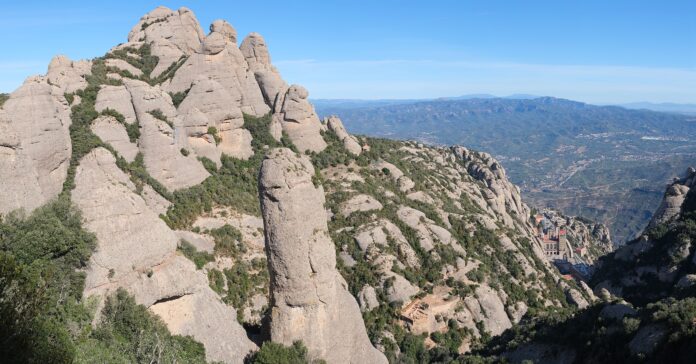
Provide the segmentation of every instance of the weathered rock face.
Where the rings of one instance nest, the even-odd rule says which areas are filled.
[[[216,81],[204,78],[200,78],[194,82],[188,95],[178,108],[178,112],[185,115],[185,134],[188,139],[186,143],[191,144],[195,149],[200,150],[212,147],[217,150],[218,157],[211,160],[219,162],[219,154],[224,153],[237,158],[244,159],[250,157],[253,153],[251,146],[251,135],[245,130],[241,129],[244,122],[242,111],[239,106],[241,99],[241,94],[232,95]],[[209,127],[214,127],[220,140],[219,144],[215,142],[214,137],[207,134]],[[210,157],[208,152],[202,152],[204,156]],[[206,140],[195,140],[202,138]]]
[[[131,124],[137,121],[136,115],[131,98],[130,92],[126,88],[125,86],[107,86],[109,85],[101,87],[97,95],[97,98],[95,104],[95,110],[99,112],[107,109],[111,109],[116,111],[123,115],[126,123]]]
[[[277,70],[271,63],[271,59],[265,41],[261,35],[257,33],[251,33],[245,38],[240,46],[240,49],[249,67],[260,87],[267,105],[274,109],[279,95],[289,87],[282,78]]]
[[[245,355],[256,347],[247,337],[242,327],[237,323],[235,310],[221,302],[216,294],[210,289],[206,275],[196,269],[195,264],[175,252],[179,239],[135,191],[135,187],[127,175],[117,167],[113,156],[107,149],[99,148],[87,154],[81,161],[76,173],[76,187],[72,195],[73,201],[83,213],[84,227],[96,235],[98,242],[97,250],[91,256],[87,271],[84,295],[101,297],[121,286],[135,296],[136,302],[144,305],[161,317],[173,333],[192,336],[205,345],[207,360],[241,364]]]
[[[182,52],[186,54],[190,54],[198,50],[205,36],[194,14],[188,9],[183,7],[176,11],[161,6],[143,16],[140,20],[133,28],[128,36],[128,42],[146,42],[166,40],[175,46]]]
[[[320,132],[322,128],[320,121],[312,106],[307,100],[308,94],[307,90],[298,85],[292,85],[281,97],[276,103],[277,117],[281,125],[283,130],[300,151],[310,151],[319,152],[326,148],[326,144]]]
[[[141,126],[140,148],[143,153],[145,166],[151,175],[171,191],[192,186],[200,183],[210,175],[200,162],[195,159],[195,155],[183,156],[180,152],[181,146],[177,144],[173,129],[166,121],[158,119],[150,113],[158,109],[168,121],[175,125],[179,123],[177,113],[172,103],[169,95],[158,87],[153,87],[142,81],[126,80],[125,85],[131,96],[135,112]]]
[[[668,222],[678,216],[681,211],[681,207],[690,189],[696,186],[696,171],[691,167],[687,172],[685,177],[674,181],[667,189],[663,199],[658,209],[653,216],[648,227],[653,227],[660,224]]]
[[[133,162],[138,152],[137,145],[131,142],[124,126],[117,121],[114,117],[108,116],[101,116],[96,119],[91,126],[92,132],[100,138],[105,143],[111,145],[127,162]]]
[[[594,291],[599,292],[604,289],[614,296],[620,296],[633,303],[654,300],[690,287],[688,274],[696,262],[696,254],[693,249],[694,241],[684,224],[688,225],[688,213],[693,211],[695,205],[685,203],[694,193],[696,185],[696,169],[690,167],[682,178],[675,179],[666,189],[662,203],[648,226],[642,235],[617,249],[615,253],[597,265],[597,271],[593,276]],[[665,230],[662,234],[652,234],[657,227]]]
[[[334,132],[338,138],[342,141],[344,146],[347,151],[355,155],[359,155],[361,153],[362,149],[356,137],[349,134],[348,133],[343,125],[342,121],[336,116],[331,116],[326,119],[324,123],[327,125],[328,129]]]
[[[259,182],[261,203],[264,221],[269,268],[271,273],[271,311],[270,328],[271,340],[288,345],[297,340],[303,340],[313,358],[321,358],[330,363],[386,363],[386,358],[369,342],[356,299],[348,292],[346,283],[336,269],[336,259],[334,247],[329,236],[324,209],[324,195],[322,187],[315,187],[312,181],[314,170],[308,157],[298,156],[287,148],[271,150],[262,163]]]
[[[49,84],[46,78],[35,77],[27,79],[21,87],[11,94],[0,112],[0,172],[3,182],[0,191],[0,213],[6,213],[16,209],[24,209],[28,212],[42,205],[59,194],[66,177],[71,153],[71,145],[69,133],[70,119],[69,107],[63,96],[63,89]],[[54,70],[59,67],[55,61],[53,65]]]
[[[48,67],[48,71],[46,77],[49,83],[52,85],[58,86],[64,93],[72,93],[87,86],[87,82],[84,77],[91,72],[91,62],[87,61],[76,61],[74,62],[65,56],[59,55],[52,59]]]

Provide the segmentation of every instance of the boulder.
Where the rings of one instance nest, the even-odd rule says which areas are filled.
[[[662,341],[668,332],[666,327],[661,324],[649,324],[639,329],[638,331],[628,345],[631,354],[645,356],[650,355]]]
[[[235,44],[237,43],[237,33],[233,26],[228,23],[228,22],[224,20],[219,19],[212,22],[210,26],[210,33],[218,33],[222,35],[227,42]]]
[[[307,151],[320,152],[326,148],[326,144],[321,134],[322,126],[311,104],[307,100],[308,94],[307,90],[301,86],[297,85],[292,85],[284,94],[280,109],[280,122],[282,129],[301,152]]]
[[[201,42],[205,39],[205,35],[198,22],[193,12],[187,8],[183,7],[176,11],[161,6],[142,17],[138,23],[133,27],[128,36],[128,42],[144,42],[149,43],[155,41],[167,40],[177,47],[183,54],[191,54],[199,49]]]
[[[173,93],[184,92],[192,87],[194,83],[203,75],[208,79],[216,81],[237,101],[232,105],[240,109],[244,113],[259,117],[268,113],[271,109],[265,102],[260,88],[253,73],[250,69],[241,52],[234,44],[228,42],[223,50],[215,54],[206,54],[210,52],[195,53],[189,56],[178,69],[171,80],[162,85],[165,90]]]
[[[364,225],[359,228],[357,233],[354,238],[360,249],[364,252],[368,252],[371,246],[375,245],[382,246],[387,246],[390,239],[396,245],[399,255],[403,257],[405,265],[415,268],[420,268],[420,262],[418,256],[406,239],[398,227],[390,221],[386,219],[381,219],[376,222]]]
[[[375,308],[379,306],[379,303],[375,289],[369,285],[365,285],[359,293],[358,298],[360,305],[361,311],[370,311]]]
[[[323,359],[330,363],[388,363],[383,354],[373,347],[367,335],[358,304],[353,296],[347,291],[347,284],[337,270],[335,248],[329,236],[324,207],[324,194],[322,186],[316,187],[312,181],[314,169],[308,157],[300,156],[286,148],[278,148],[270,151],[263,160],[259,177],[259,190],[264,223],[271,284],[271,308],[269,328],[271,340],[288,346],[297,340],[302,340],[308,348],[310,359]]]
[[[424,250],[429,251],[433,249],[438,241],[444,244],[450,244],[455,241],[452,238],[451,234],[448,230],[437,225],[430,219],[426,217],[424,213],[420,211],[407,206],[400,206],[397,211],[397,215],[400,220],[411,228],[416,230],[421,246]]]
[[[605,318],[603,319],[622,320],[626,316],[635,316],[637,311],[627,303],[617,303],[615,304],[606,305],[600,312],[600,317]]]
[[[223,34],[216,32],[211,32],[205,39],[202,45],[202,53],[206,54],[213,55],[217,54],[221,52],[226,48],[227,44],[227,38]]]
[[[192,152],[187,156],[182,155],[180,149],[186,146],[176,142],[174,130],[167,122],[154,117],[151,112],[158,109],[168,121],[175,125],[181,124],[169,95],[156,86],[151,86],[145,82],[133,80],[125,80],[125,85],[132,96],[133,106],[141,127],[141,135],[139,141],[139,146],[144,158],[144,163],[150,175],[164,185],[167,189],[171,191],[192,186],[200,183],[210,175]]]
[[[478,315],[477,320],[483,321],[484,326],[489,333],[493,336],[499,335],[508,328],[512,327],[512,323],[507,315],[504,304],[497,292],[488,286],[486,285],[480,285],[475,290],[476,300],[481,309],[477,308],[472,311],[475,317],[480,312]],[[466,307],[469,307],[468,302]]]
[[[354,212],[363,211],[381,210],[383,206],[380,202],[373,197],[369,195],[363,194],[353,196],[353,197],[342,203],[340,209],[341,214],[347,217]]]
[[[327,126],[329,130],[333,132],[341,140],[343,144],[345,149],[350,153],[354,155],[360,155],[362,148],[360,144],[356,138],[348,133],[339,117],[335,116],[331,116],[326,118],[324,122]]]
[[[569,303],[573,304],[579,308],[580,309],[588,308],[589,304],[587,301],[578,290],[571,288],[565,290],[566,298]]]

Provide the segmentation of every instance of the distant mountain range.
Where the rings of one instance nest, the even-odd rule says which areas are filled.
[[[656,111],[664,112],[677,113],[691,115],[696,115],[696,104],[663,103],[639,102],[631,103],[619,105],[626,108],[633,109],[640,109]]]
[[[541,98],[541,96],[528,94],[514,94],[507,96],[501,97],[490,94],[467,94],[467,95],[426,99],[377,99],[373,100],[363,99],[313,99],[312,102],[318,108],[351,108],[393,105],[430,101],[464,100],[477,99],[516,99],[523,100]],[[686,103],[664,103],[642,102],[631,102],[633,103],[613,104],[601,104],[596,106],[619,106],[627,109],[644,110],[692,115],[696,115],[696,103],[692,104]]]
[[[583,216],[601,221],[610,226],[616,242],[625,241],[642,229],[659,203],[664,185],[691,165],[696,164],[696,116],[632,109],[615,106],[599,106],[550,97],[531,98],[527,95],[503,98],[486,95],[468,95],[460,97],[425,100],[314,100],[319,115],[338,114],[352,133],[395,138],[414,139],[433,144],[459,144],[491,153],[504,164],[512,181],[521,186],[524,194],[534,206],[558,208],[567,214]]]
[[[406,104],[421,102],[434,101],[459,100],[482,99],[531,99],[538,98],[539,96],[524,94],[515,94],[503,97],[487,94],[468,94],[459,96],[424,99],[312,99],[310,100],[317,109],[347,109],[382,106]]]

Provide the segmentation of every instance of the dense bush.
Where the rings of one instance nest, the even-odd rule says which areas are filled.
[[[7,363],[86,363],[101,362],[118,363],[155,362],[205,362],[203,346],[189,338],[171,336],[164,325],[143,306],[137,305],[123,290],[108,300],[103,312],[104,316],[99,327],[92,329],[93,304],[83,301],[84,269],[96,243],[95,237],[81,228],[81,216],[71,205],[64,194],[59,199],[39,208],[26,218],[14,213],[0,220],[0,344],[0,358]]]
[[[310,361],[307,355],[308,351],[301,341],[295,341],[290,348],[277,343],[271,342],[265,342],[259,351],[252,354],[245,360],[245,363],[250,364],[310,364],[320,364],[324,361],[318,360]]]
[[[2,108],[6,100],[7,101],[9,98],[9,94],[4,93],[0,93],[0,108]]]
[[[206,263],[214,261],[214,256],[207,252],[202,252],[197,250],[192,244],[185,240],[181,240],[178,245],[178,249],[182,254],[195,263],[197,269],[202,269]]]
[[[125,290],[119,289],[116,294],[108,298],[104,307],[100,324],[78,347],[78,355],[75,361],[79,363],[113,362],[126,363],[206,363],[204,346],[189,337],[176,336],[170,334],[162,320],[148,311],[146,307],[136,304],[134,298],[128,294]]]
[[[168,211],[165,220],[171,228],[184,228],[190,226],[200,214],[206,211],[211,211],[214,205],[230,206],[240,212],[260,217],[260,207],[258,193],[257,179],[261,163],[265,153],[265,147],[276,147],[283,146],[270,135],[269,130],[271,114],[261,117],[244,115],[244,128],[250,131],[252,135],[252,147],[255,154],[247,160],[243,160],[223,155],[221,159],[222,164],[216,171],[210,170],[211,176],[199,185],[176,191],[172,199],[173,204]],[[293,147],[289,144],[285,146]]]
[[[174,93],[170,92],[169,94],[172,100],[174,106],[178,108],[178,107],[183,101],[186,97],[191,89],[187,89],[186,91]]]

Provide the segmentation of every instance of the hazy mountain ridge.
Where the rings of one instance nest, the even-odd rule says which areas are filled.
[[[661,186],[685,169],[696,156],[696,147],[690,142],[696,135],[696,121],[695,117],[640,110],[630,110],[614,106],[596,106],[568,100],[545,97],[525,100],[505,99],[483,99],[423,101],[407,104],[365,107],[352,109],[317,106],[319,114],[336,114],[342,117],[347,127],[353,133],[411,139],[437,144],[462,143],[491,153],[505,164],[513,182],[521,186],[523,193],[533,205],[553,207],[572,215],[580,215],[609,224],[616,242],[621,242],[638,233],[647,223],[661,196]]]

